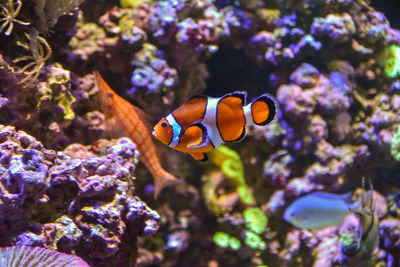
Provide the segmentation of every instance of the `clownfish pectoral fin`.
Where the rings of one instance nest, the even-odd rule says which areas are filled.
[[[210,140],[208,136],[206,127],[200,122],[197,122],[188,127],[188,128],[185,132],[184,136],[189,140],[187,144],[187,148],[199,148],[204,147],[210,144]]]
[[[276,114],[277,110],[277,105],[275,100],[272,96],[268,94],[264,94],[254,100],[250,103],[251,115],[254,124],[260,126],[264,126],[273,120]]]
[[[203,162],[207,161],[208,159],[208,157],[206,153],[200,152],[189,152],[189,153],[194,159],[199,160]]]

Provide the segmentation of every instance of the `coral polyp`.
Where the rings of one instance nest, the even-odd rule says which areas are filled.
[[[26,38],[27,38],[28,42],[17,42],[17,45],[25,49],[26,51],[31,53],[31,55],[21,56],[13,60],[14,63],[17,63],[27,61],[25,65],[16,72],[26,75],[22,80],[21,78],[21,83],[24,83],[28,81],[31,83],[38,77],[46,62],[52,54],[52,50],[50,46],[44,38],[42,37],[29,34],[25,34]]]
[[[8,0],[7,5],[7,6],[2,5],[0,4],[1,11],[0,12],[0,17],[1,15],[0,21],[1,25],[0,26],[0,34],[5,29],[4,34],[8,36],[11,34],[14,28],[14,23],[26,26],[30,24],[29,22],[25,22],[20,20],[16,18],[19,14],[20,11],[22,7],[22,3],[21,0],[17,0],[16,3],[16,8],[14,5],[14,0]]]

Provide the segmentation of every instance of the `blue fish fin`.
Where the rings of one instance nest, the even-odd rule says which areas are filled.
[[[326,192],[321,191],[317,191],[310,194],[308,195],[325,199],[331,199],[342,200],[347,203],[350,202],[352,202],[352,192],[350,192],[343,194],[337,194]]]

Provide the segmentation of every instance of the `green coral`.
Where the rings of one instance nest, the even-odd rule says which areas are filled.
[[[241,244],[240,240],[232,236],[230,236],[229,242],[229,246],[231,249],[236,251],[236,250],[240,249],[241,245]]]
[[[393,78],[394,78],[400,75],[400,46],[394,45],[394,44],[384,48],[384,50],[378,55],[377,62],[378,64],[383,67],[385,72],[388,77]]]
[[[259,207],[252,207],[254,208],[249,208],[244,211],[243,214],[246,225],[247,228],[252,231],[258,234],[260,234],[265,231],[266,228],[268,223],[268,219],[267,217]]]
[[[353,237],[349,234],[349,233],[346,232],[342,233],[339,240],[342,245],[347,246],[351,245],[354,241]]]
[[[398,127],[397,132],[392,136],[390,144],[391,146],[391,155],[398,161],[400,161],[400,127]]]
[[[216,232],[213,237],[213,240],[215,244],[223,248],[227,248],[229,244],[229,234],[222,232]]]
[[[233,250],[237,250],[240,249],[241,245],[240,240],[226,233],[222,232],[216,232],[213,237],[213,239],[214,243],[220,247],[224,248],[228,248],[228,247]]]
[[[245,231],[245,244],[249,247],[255,249],[265,250],[266,248],[266,244],[262,239],[260,236],[253,232],[248,230],[249,231]]]
[[[211,152],[211,158],[212,162],[220,167],[222,172],[224,176],[232,180],[235,184],[237,188],[239,196],[241,200],[244,204],[250,205],[254,204],[255,201],[250,189],[246,183],[244,176],[244,169],[242,161],[238,153],[235,151],[225,146],[221,146]]]

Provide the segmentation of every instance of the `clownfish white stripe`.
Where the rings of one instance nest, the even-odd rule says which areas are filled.
[[[243,111],[245,116],[246,124],[246,126],[253,125],[253,120],[251,112],[251,103],[243,107]]]
[[[218,98],[208,97],[207,101],[206,112],[203,120],[208,132],[210,140],[214,146],[214,147],[218,147],[219,145],[223,143],[223,141],[217,126],[216,117],[218,101],[219,103],[220,98]]]
[[[173,135],[170,144],[169,142],[169,146],[174,147],[178,145],[179,141],[179,137],[181,133],[182,129],[182,127],[177,123],[175,119],[172,115],[172,113],[166,117],[166,119],[168,123],[172,128]]]

